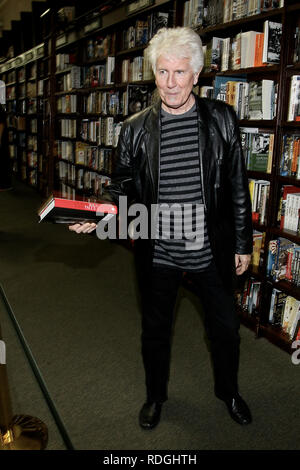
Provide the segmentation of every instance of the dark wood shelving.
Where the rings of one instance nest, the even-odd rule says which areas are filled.
[[[287,334],[286,335],[280,327],[276,327],[270,324],[260,324],[259,331],[260,336],[264,337],[269,340],[269,341],[288,353],[291,354],[292,350],[291,349],[291,345],[292,343]]]
[[[300,186],[300,179],[296,179],[295,177],[289,176],[278,176],[278,179],[281,183],[291,185]]]
[[[289,295],[293,296],[294,297],[298,300],[300,300],[300,286],[298,286],[286,280],[282,280],[274,282],[274,287],[278,289],[283,291]]]
[[[269,10],[256,15],[252,15],[247,17],[243,17],[233,21],[216,25],[209,26],[204,28],[195,28],[199,35],[202,36],[224,30],[238,28],[244,25],[249,25],[252,23],[256,23],[261,21],[265,21],[266,19],[275,17],[280,16],[284,13],[284,8],[279,8],[277,9]]]
[[[250,178],[257,179],[261,179],[270,181],[271,179],[271,175],[270,173],[255,171],[251,170],[247,170],[248,177]]]
[[[300,245],[300,234],[297,234],[297,232],[285,229],[286,230],[282,230],[279,228],[275,227],[271,228],[273,227],[269,228],[269,229],[271,233],[279,237],[287,238],[295,243]]]
[[[239,125],[242,127],[251,127],[266,128],[264,129],[270,128],[274,128],[276,124],[276,120],[262,120],[264,119],[258,120],[246,120],[242,119],[244,120],[239,120]]]
[[[212,73],[216,75],[217,76],[225,76],[242,75],[255,74],[270,73],[278,73],[279,69],[279,65],[265,65],[267,66],[258,67],[254,67],[237,69],[225,71],[213,72],[208,72],[208,74]],[[205,72],[201,76],[206,75]]]
[[[152,80],[143,80],[128,82],[115,84],[116,88],[125,88],[129,85],[154,85],[155,83],[154,79],[150,79]]]
[[[138,52],[143,52],[146,47],[145,45],[141,45],[143,46],[139,46],[131,48],[124,50],[122,50],[118,52],[115,53],[116,57],[120,57],[124,55],[128,55],[137,53]]]

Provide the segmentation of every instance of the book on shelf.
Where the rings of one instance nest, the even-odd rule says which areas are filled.
[[[282,139],[281,152],[281,157],[279,169],[281,176],[292,176],[296,178],[296,179],[300,179],[300,136],[295,134],[296,135],[284,135]]]
[[[300,199],[300,194],[299,192],[297,193],[288,193],[286,198],[284,218],[284,227],[283,225],[284,230],[291,230],[297,232],[299,219]]]
[[[300,193],[300,187],[295,186],[291,185],[283,185],[281,189],[281,193],[280,198],[278,216],[278,221],[280,221],[280,229],[283,231],[286,225],[285,219],[286,215],[286,210],[287,196],[290,194],[296,194]]]
[[[260,232],[254,229],[253,234],[253,250],[251,258],[251,262],[250,264],[254,267],[258,267],[262,265],[263,258],[264,242],[265,236],[265,232]]]
[[[241,291],[237,293],[237,304],[245,311],[251,316],[259,307],[260,300],[261,296],[261,281],[257,281],[257,280],[250,276],[250,277],[246,279]]]
[[[270,182],[266,180],[257,180],[250,178],[249,181],[249,189],[252,206],[252,216],[253,222],[263,224],[266,222],[268,199],[269,201]]]
[[[300,318],[300,301],[291,296],[287,296],[286,300],[283,313],[282,324],[282,328],[284,332],[288,334],[289,338],[292,340],[295,334],[296,328]]]
[[[265,63],[275,64],[280,62],[281,36],[282,38],[282,24],[277,22],[270,21],[269,19],[264,22],[264,41],[263,56],[262,61]]]
[[[280,236],[278,239],[270,240],[268,247],[268,253],[266,273],[268,277],[272,278],[274,281],[287,280],[296,285],[298,285],[300,280],[299,277],[299,265],[300,247],[294,243]]]
[[[242,146],[246,164],[248,170],[264,172],[271,173],[272,165],[273,152],[274,140],[274,133],[266,133],[259,129],[255,128],[245,128],[241,127],[240,130]]]
[[[170,16],[169,12],[153,12],[150,16],[149,21],[150,37],[152,38],[158,31],[160,29],[165,27],[166,28],[168,27],[169,19],[170,21]]]
[[[279,290],[280,289],[273,288],[271,297],[269,313],[269,322],[275,326],[280,326],[282,325],[283,315],[287,294]]]
[[[273,80],[264,79],[260,81],[251,81],[249,84],[249,98],[248,103],[249,119],[259,120],[261,119],[268,120],[272,120],[275,115],[275,84]]]
[[[70,199],[62,197],[60,193],[54,193],[46,200],[38,210],[39,222],[47,221],[48,222],[72,224],[77,223],[82,223],[88,221],[96,222],[104,218],[108,219],[116,215],[118,211],[117,206],[106,200],[98,200],[95,198],[86,198],[78,196],[75,198]]]
[[[300,75],[293,75],[291,79],[290,88],[288,107],[287,121],[300,121]]]

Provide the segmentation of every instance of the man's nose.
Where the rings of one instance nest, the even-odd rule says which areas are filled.
[[[168,75],[167,86],[170,88],[172,88],[176,86],[176,82],[175,77],[173,73],[171,73]]]

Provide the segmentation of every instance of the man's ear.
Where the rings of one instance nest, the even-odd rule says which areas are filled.
[[[203,67],[201,67],[199,71],[200,72],[195,73],[194,76],[194,86],[197,85],[200,73],[201,73]]]

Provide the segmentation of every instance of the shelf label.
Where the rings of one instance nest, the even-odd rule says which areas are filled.
[[[127,6],[127,15],[129,15],[145,8],[150,6],[154,4],[154,0],[137,0]]]
[[[28,51],[30,52],[25,53],[25,59],[26,63],[28,61],[30,61],[34,59],[34,55],[33,51]]]
[[[36,53],[38,58],[43,57],[44,53],[44,44],[43,44],[39,46],[38,46],[36,50]]]
[[[65,34],[61,36],[56,39],[56,47],[62,46],[63,45],[67,43],[67,38],[66,34]]]
[[[96,29],[101,27],[101,21],[100,17],[98,17],[90,23],[84,26],[84,34],[86,34]]]

